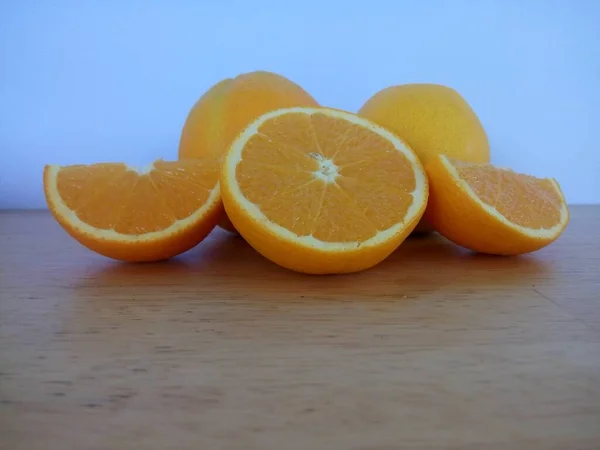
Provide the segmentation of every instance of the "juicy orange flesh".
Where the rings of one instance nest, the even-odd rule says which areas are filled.
[[[80,220],[93,227],[104,230],[113,230],[119,234],[135,235],[164,230],[195,212],[206,202],[219,177],[219,165],[217,160],[187,160],[172,162],[160,161],[154,162],[154,169],[147,174],[140,174],[127,168],[125,164],[109,163],[69,166],[61,168],[57,175],[57,186],[58,192],[66,206],[76,214]]]
[[[461,178],[466,181],[481,200],[494,208],[511,222],[523,227],[534,229],[549,229],[560,222],[560,212],[563,201],[550,180],[537,178],[529,175],[519,174],[508,170],[496,168],[488,164],[482,165],[453,162]]]
[[[361,242],[402,221],[412,202],[412,194],[417,184],[410,161],[388,141],[370,130],[342,119],[321,113],[311,114],[291,113],[265,122],[246,144],[236,170],[236,177],[242,193],[252,203],[256,205],[268,219],[300,236],[311,236],[324,242]],[[333,169],[325,167],[329,162],[333,163]]]

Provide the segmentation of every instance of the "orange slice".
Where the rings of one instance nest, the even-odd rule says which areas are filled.
[[[398,137],[370,121],[350,113],[327,108],[297,107],[276,110],[260,116],[237,137],[224,159],[221,180],[221,188],[226,212],[236,228],[255,249],[270,260],[286,268],[305,273],[322,274],[357,272],[375,266],[395,250],[414,228],[424,212],[428,195],[426,174],[414,152]]]
[[[155,261],[173,257],[197,245],[216,225],[222,210],[219,183],[220,161],[216,158],[207,160],[183,160],[172,162],[158,160],[146,168],[137,170],[122,163],[105,163],[65,166],[47,165],[44,170],[44,187],[47,203],[54,217],[69,234],[86,247],[107,257],[128,261]]]
[[[495,167],[486,163],[467,163],[438,154],[426,167],[430,185],[430,197],[425,217],[439,233],[456,244],[477,252],[501,255],[514,255],[527,253],[543,248],[557,239],[565,229],[569,220],[569,211],[558,183],[553,179],[542,179]]]

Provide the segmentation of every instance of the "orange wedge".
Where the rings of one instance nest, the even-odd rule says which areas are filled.
[[[299,107],[281,109],[264,114],[248,126],[236,139],[224,158],[221,180],[221,188],[226,212],[236,228],[257,251],[280,266],[303,273],[324,274],[357,272],[375,266],[393,252],[414,228],[423,214],[427,201],[428,191],[426,174],[415,153],[399,138],[371,121],[350,113],[326,108]]]
[[[430,185],[430,198],[425,217],[439,233],[456,244],[477,252],[501,255],[518,255],[538,250],[555,241],[565,229],[570,218],[567,205],[558,183],[553,179],[542,179],[495,167],[486,163],[467,163],[438,154],[426,167]]]
[[[65,166],[47,165],[44,170],[44,188],[47,204],[54,217],[71,236],[88,248],[110,258],[127,261],[153,261],[171,258],[197,245],[216,225],[222,212],[219,183],[220,161],[216,158],[205,160],[183,160],[172,162],[159,160],[139,171],[122,163],[105,163]]]

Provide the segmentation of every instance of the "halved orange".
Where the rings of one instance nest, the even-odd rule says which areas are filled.
[[[192,248],[205,238],[216,225],[223,210],[219,189],[220,159],[183,160],[172,162],[159,160],[140,171],[123,163],[105,163],[65,166],[47,165],[44,170],[44,188],[47,204],[54,217],[68,233],[87,248],[110,258],[128,261],[153,261],[171,258]]]
[[[476,252],[501,255],[518,255],[538,250],[555,241],[565,229],[569,221],[569,210],[557,180],[516,173],[512,170],[499,168],[487,163],[470,163],[450,158],[444,155],[438,155],[430,160],[426,167],[430,185],[430,198],[425,217],[439,233],[456,244]]]
[[[257,251],[272,261],[288,269],[311,274],[349,273],[367,269],[381,262],[394,251],[414,228],[424,212],[428,197],[427,176],[416,155],[399,137],[370,121],[348,112],[318,107],[297,107],[274,110],[259,117],[238,136],[225,156],[221,180],[221,188],[226,212],[236,228]]]

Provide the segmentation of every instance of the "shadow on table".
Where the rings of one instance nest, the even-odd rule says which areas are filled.
[[[541,253],[516,257],[498,257],[476,254],[457,247],[436,234],[409,238],[386,260],[372,269],[356,274],[328,276],[312,276],[295,273],[279,267],[262,257],[240,237],[217,230],[204,242],[194,249],[179,257],[166,262],[137,264],[120,263],[107,260],[102,264],[84,268],[75,282],[75,289],[128,289],[151,293],[156,289],[171,288],[175,296],[246,298],[277,298],[279,302],[291,299],[341,300],[356,299],[412,299],[443,289],[481,290],[532,287],[546,278],[553,272],[552,263],[545,260]]]

